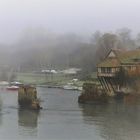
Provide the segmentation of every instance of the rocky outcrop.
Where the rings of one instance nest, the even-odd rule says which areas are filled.
[[[83,90],[81,94],[78,99],[78,102],[81,103],[98,103],[98,102],[102,103],[107,102],[108,98],[109,97],[105,94],[100,85],[92,82],[85,82],[83,85]]]
[[[20,107],[25,108],[39,110],[37,109],[41,109],[39,101],[37,98],[37,92],[35,87],[29,86],[21,86],[18,91],[18,102],[20,106]]]

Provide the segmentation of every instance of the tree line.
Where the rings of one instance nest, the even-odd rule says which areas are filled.
[[[132,49],[140,47],[140,33],[135,36],[132,33],[130,29],[126,28],[122,28],[114,32],[102,33],[104,32],[97,31],[89,37],[81,36],[73,33],[57,34],[48,32],[43,29],[29,29],[24,32],[19,40],[14,44],[10,46],[5,47],[1,47],[1,53],[5,52],[1,56],[0,66],[7,65],[14,68],[18,71],[24,72],[29,71],[38,71],[42,69],[63,69],[72,67],[81,68],[83,72],[88,73],[92,73],[90,72],[96,71],[96,64],[102,60],[111,48],[128,49]]]

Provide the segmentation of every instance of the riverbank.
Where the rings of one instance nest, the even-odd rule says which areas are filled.
[[[15,80],[22,82],[20,83],[29,84],[33,84],[41,87],[54,88],[58,88],[71,89],[75,89],[80,90],[84,82],[85,81],[77,80],[79,79],[75,80],[74,81],[75,77],[76,76],[70,76],[63,74],[56,74],[52,75],[48,74],[47,75],[38,73],[18,73],[17,75],[17,79]]]

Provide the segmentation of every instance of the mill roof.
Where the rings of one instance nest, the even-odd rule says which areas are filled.
[[[97,67],[118,67],[122,64],[126,65],[129,64],[135,64],[139,63],[140,65],[140,49],[130,50],[126,51],[118,50],[114,50],[112,49],[108,54],[104,60],[97,65]],[[114,56],[112,57],[108,56],[113,52]]]

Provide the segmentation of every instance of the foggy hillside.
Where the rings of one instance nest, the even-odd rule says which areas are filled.
[[[96,65],[99,61],[103,59],[106,54],[111,48],[132,49],[136,48],[140,46],[140,38],[139,34],[133,39],[131,34],[132,34],[131,30],[127,28],[123,28],[118,30],[114,33],[103,33],[98,31],[94,33],[90,36],[86,38],[77,34],[71,33],[60,34],[56,34],[43,30],[36,28],[38,29],[27,30],[22,34],[19,40],[15,43],[11,45],[5,45],[1,44],[1,56],[0,54],[1,59],[0,64],[2,67],[6,65],[20,71],[39,71],[42,69],[63,69],[67,68],[74,67],[80,68],[85,71],[92,72],[96,70]]]

